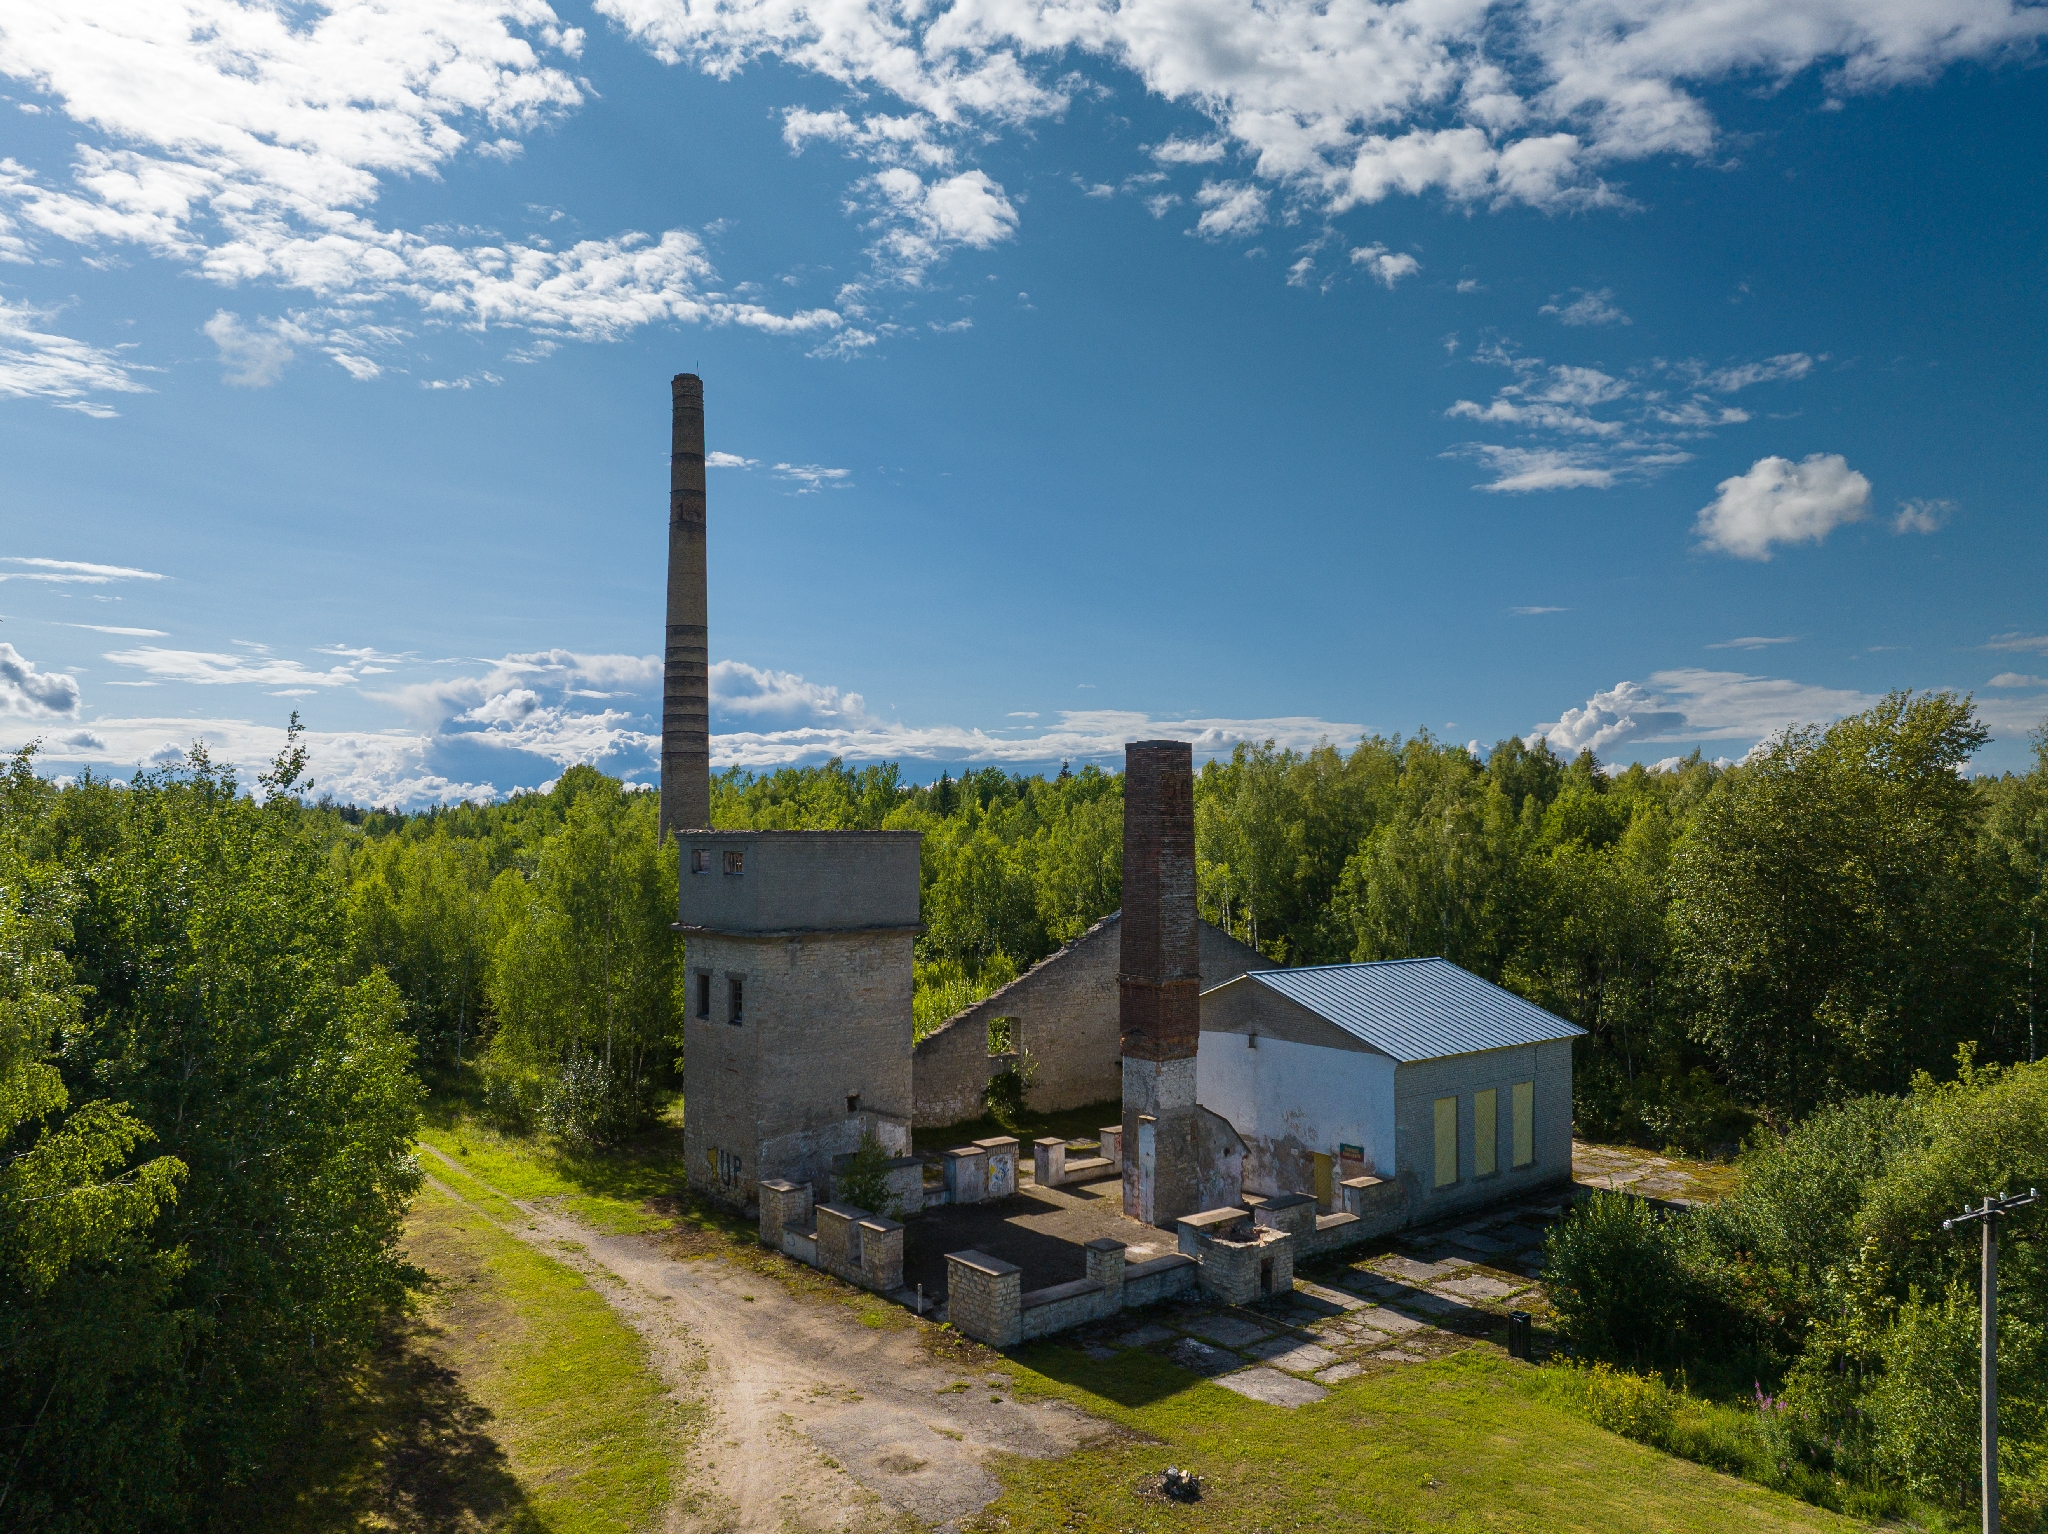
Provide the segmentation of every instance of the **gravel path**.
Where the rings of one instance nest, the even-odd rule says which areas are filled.
[[[799,1296],[769,1276],[714,1258],[676,1260],[651,1236],[609,1236],[566,1217],[546,1201],[512,1200],[526,1221],[494,1221],[510,1235],[581,1271],[645,1340],[660,1375],[679,1398],[703,1401],[713,1414],[677,1482],[686,1488],[670,1511],[666,1527],[680,1534],[883,1529],[907,1515],[925,1524],[949,1528],[986,1505],[1001,1490],[986,1461],[995,1453],[1054,1458],[1115,1429],[1065,1404],[1015,1400],[1007,1376],[946,1359],[925,1346],[926,1327],[906,1316],[872,1328],[841,1302]],[[422,1145],[428,1161],[448,1159]],[[453,1198],[461,1192],[435,1180]]]

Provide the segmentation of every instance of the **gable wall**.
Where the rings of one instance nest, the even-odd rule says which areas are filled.
[[[1037,1111],[1060,1111],[1119,1099],[1122,1088],[1119,1048],[1119,922],[1113,915],[1030,969],[1016,981],[938,1027],[912,1050],[916,1126],[936,1127],[978,1119],[983,1112],[981,1096],[991,1076],[1008,1067],[1013,1057],[988,1055],[988,1025],[994,1018],[1013,1018],[1012,1040],[1039,1062],[1029,1101]],[[1272,962],[1207,922],[1199,923],[1201,982],[1205,990],[1249,969],[1274,968]]]

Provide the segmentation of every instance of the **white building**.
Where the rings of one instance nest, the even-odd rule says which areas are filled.
[[[1312,1192],[1322,1209],[1335,1208],[1339,1184],[1366,1175],[1398,1183],[1406,1196],[1406,1223],[1419,1223],[1571,1178],[1572,1042],[1583,1030],[1445,960],[1431,958],[1251,972],[1203,993],[1197,1071],[1198,1104],[1227,1123],[1242,1143],[1242,1191],[1266,1195]]]

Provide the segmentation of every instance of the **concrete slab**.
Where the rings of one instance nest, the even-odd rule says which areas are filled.
[[[1206,1378],[1217,1376],[1242,1367],[1243,1361],[1240,1357],[1192,1338],[1182,1338],[1165,1351],[1165,1356],[1179,1367]]]
[[[1485,1233],[1474,1232],[1458,1234],[1450,1238],[1449,1245],[1486,1256],[1499,1254],[1509,1249],[1508,1244]]]
[[[1328,1391],[1310,1381],[1296,1378],[1269,1367],[1259,1366],[1245,1369],[1218,1378],[1214,1382],[1245,1397],[1281,1407],[1292,1408],[1324,1399]]]
[[[1333,1305],[1342,1310],[1353,1310],[1366,1303],[1356,1296],[1308,1282],[1297,1278],[1295,1288],[1296,1301],[1306,1298],[1327,1305]]]
[[[1220,1315],[1200,1319],[1187,1324],[1185,1330],[1197,1337],[1222,1346],[1240,1346],[1269,1337],[1273,1329],[1258,1324],[1240,1316]]]
[[[1288,1337],[1280,1337],[1245,1349],[1248,1354],[1286,1372],[1300,1374],[1311,1373],[1338,1361],[1338,1354],[1320,1345]]]
[[[1408,1363],[1425,1361],[1425,1356],[1398,1348],[1387,1348],[1370,1355],[1375,1360],[1396,1363]]]
[[[1395,1311],[1382,1309],[1371,1312],[1366,1324],[1383,1332],[1398,1335],[1411,1333],[1426,1329],[1426,1323],[1414,1317]]]
[[[1529,1287],[1522,1283],[1513,1283],[1488,1275],[1474,1273],[1442,1281],[1435,1288],[1436,1292],[1453,1294],[1473,1301],[1502,1300]]]
[[[1443,1260],[1430,1262],[1421,1262],[1411,1258],[1397,1255],[1379,1259],[1375,1266],[1383,1274],[1418,1284],[1428,1284],[1449,1276],[1472,1264],[1468,1261]]]
[[[1327,1385],[1337,1383],[1357,1376],[1363,1372],[1363,1365],[1356,1362],[1343,1362],[1320,1371],[1315,1376],[1316,1380]]]
[[[1147,1323],[1117,1334],[1112,1340],[1119,1346],[1124,1348],[1141,1347],[1171,1339],[1176,1335],[1171,1329],[1157,1323]]]

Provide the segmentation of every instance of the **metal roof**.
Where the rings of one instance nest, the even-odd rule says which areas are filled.
[[[1244,979],[1272,990],[1402,1063],[1578,1037],[1584,1030],[1440,957],[1248,972]]]

